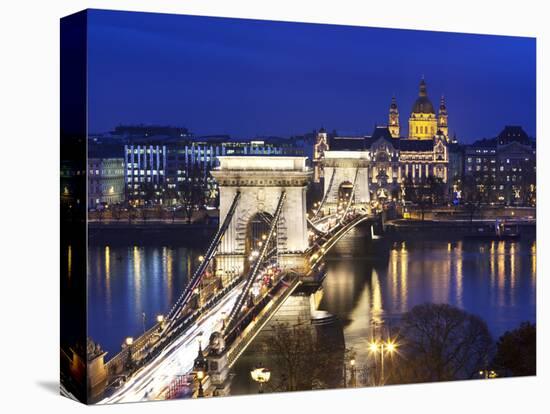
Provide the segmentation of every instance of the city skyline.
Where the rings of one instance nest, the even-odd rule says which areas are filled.
[[[450,117],[449,131],[463,142],[470,143],[480,138],[496,136],[505,125],[521,124],[530,136],[536,136],[535,85],[535,39],[527,38],[343,26],[91,10],[89,14],[89,130],[94,133],[105,132],[120,124],[167,124],[183,126],[200,135],[227,134],[237,137],[298,135],[322,127],[344,134],[370,134],[374,125],[386,124],[391,97],[396,96],[403,130],[418,92],[418,83],[423,76],[427,80],[429,97],[436,106],[441,95],[445,96]]]

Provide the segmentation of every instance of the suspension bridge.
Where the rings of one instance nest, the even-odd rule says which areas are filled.
[[[220,156],[220,166],[212,172],[220,187],[220,225],[183,292],[165,317],[159,319],[157,324],[138,338],[128,341],[122,351],[108,361],[90,361],[89,375],[94,376],[92,384],[103,384],[97,394],[101,403],[107,403],[176,398],[194,393],[197,377],[192,375],[198,361],[204,361],[207,379],[198,378],[201,391],[209,395],[226,395],[229,391],[229,371],[257,335],[301,284],[315,282],[318,276],[318,269],[328,251],[353,228],[365,221],[373,219],[365,199],[358,199],[357,193],[365,194],[366,179],[360,164],[350,166],[349,159],[341,169],[334,163],[330,170],[330,178],[326,183],[323,197],[309,217],[306,210],[306,189],[312,173],[304,157]]]

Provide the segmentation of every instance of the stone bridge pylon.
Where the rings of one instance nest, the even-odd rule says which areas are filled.
[[[262,221],[268,222],[273,216],[282,193],[285,193],[284,205],[278,222],[276,238],[273,247],[277,249],[278,265],[284,269],[303,270],[306,265],[304,252],[308,249],[308,237],[306,207],[306,189],[313,172],[306,164],[306,157],[276,156],[220,156],[220,166],[211,172],[218,183],[220,194],[220,223],[223,222],[230,209],[236,193],[240,192],[240,197],[231,221],[217,251],[215,268],[222,280],[229,280],[247,270],[248,256],[254,252],[255,244],[261,242]]]
[[[325,151],[324,168],[324,195],[322,211],[326,214],[332,214],[337,211],[339,203],[346,202],[346,197],[352,197],[351,204],[357,208],[360,208],[368,212],[370,208],[369,173],[368,170],[370,160],[365,152],[337,151]]]

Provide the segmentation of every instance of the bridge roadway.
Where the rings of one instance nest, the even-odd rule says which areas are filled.
[[[111,395],[101,400],[98,404],[104,404],[152,400],[159,399],[167,390],[170,384],[176,377],[189,374],[193,368],[193,364],[198,352],[200,338],[203,342],[207,342],[211,334],[215,331],[219,331],[221,326],[221,315],[231,310],[244,284],[244,281],[230,291],[219,303],[202,316],[178,338],[161,352],[159,356],[136,372],[118,389]]]

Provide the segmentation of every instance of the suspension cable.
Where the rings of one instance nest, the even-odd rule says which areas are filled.
[[[285,191],[283,191],[279,199],[268,234],[266,239],[262,245],[261,251],[248,275],[244,286],[232,309],[226,322],[224,332],[227,332],[232,325],[241,309],[252,285],[257,276],[259,270],[264,261],[271,240],[276,233],[277,225],[279,220],[286,195]]]
[[[177,317],[179,313],[187,304],[195,289],[201,281],[207,267],[213,258],[218,247],[233,218],[241,193],[237,191],[222,225],[218,230],[208,248],[203,260],[199,265],[183,292],[169,312],[167,316],[170,326]]]

